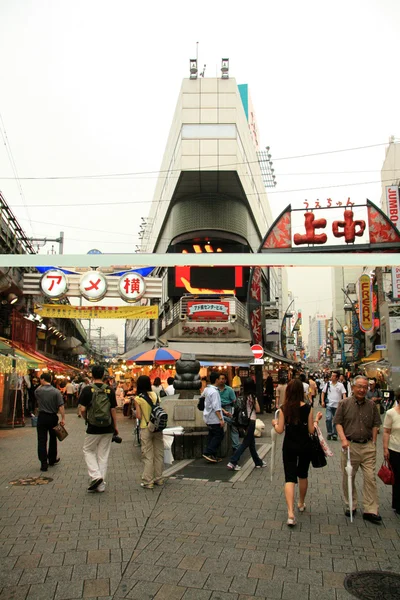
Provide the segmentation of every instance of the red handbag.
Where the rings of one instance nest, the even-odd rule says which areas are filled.
[[[380,479],[387,485],[393,485],[394,483],[394,473],[390,464],[389,461],[385,460],[384,461],[377,474]]]

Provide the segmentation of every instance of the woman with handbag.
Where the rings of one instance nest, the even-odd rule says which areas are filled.
[[[245,436],[241,444],[236,450],[232,456],[227,466],[231,470],[240,470],[241,468],[238,464],[240,458],[246,449],[249,448],[251,456],[254,462],[256,468],[262,468],[268,466],[258,455],[255,445],[255,437],[256,413],[261,411],[256,397],[256,385],[252,378],[250,377],[244,381],[243,388],[243,398],[245,401],[244,419],[248,422],[245,428]]]
[[[297,524],[294,512],[295,484],[299,483],[299,493],[298,510],[303,513],[306,508],[305,499],[308,486],[308,472],[312,449],[310,439],[310,435],[314,433],[314,429],[323,415],[319,411],[314,422],[312,407],[304,401],[304,388],[301,379],[293,379],[288,384],[286,391],[285,401],[279,412],[278,419],[272,421],[272,425],[277,433],[282,434],[285,430],[285,436],[282,449],[285,477],[285,485],[284,489],[288,512],[287,525],[291,527]]]
[[[400,389],[396,391],[395,398],[397,401],[395,406],[386,412],[384,421],[383,446],[384,457],[389,463],[394,475],[394,482],[392,486],[392,509],[398,514],[400,514],[400,408],[399,404],[400,400]]]
[[[137,394],[135,398],[135,405],[136,417],[140,423],[140,434],[141,452],[144,465],[141,486],[144,488],[151,489],[156,485],[161,486],[165,483],[162,477],[164,462],[164,450],[163,435],[162,431],[150,431],[149,428],[150,417],[152,410],[151,402],[154,406],[158,401],[158,395],[152,391],[151,381],[148,376],[143,375],[138,378],[137,383]]]

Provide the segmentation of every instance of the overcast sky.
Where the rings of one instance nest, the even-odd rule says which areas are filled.
[[[275,217],[288,204],[302,208],[304,200],[328,199],[362,202],[367,198],[380,203],[380,170],[389,136],[400,136],[400,81],[398,75],[400,4],[397,0],[350,0],[327,3],[320,0],[258,1],[219,3],[206,0],[195,5],[182,1],[142,3],[126,0],[0,0],[0,131],[0,189],[29,237],[57,237],[62,229],[65,233],[65,253],[84,253],[95,247],[104,252],[133,252],[138,241],[140,218],[148,213],[182,78],[189,76],[189,59],[195,56],[199,41],[199,66],[206,64],[206,76],[219,76],[221,57],[230,58],[230,73],[240,84],[248,82],[263,145],[271,148],[278,185],[268,196]],[[330,270],[302,271],[290,272],[290,283],[307,323],[309,314],[331,311]],[[289,157],[365,146],[369,148],[288,160]],[[16,183],[4,136],[12,153],[23,193]]]

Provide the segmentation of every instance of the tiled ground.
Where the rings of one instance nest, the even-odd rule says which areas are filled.
[[[358,515],[353,524],[344,516],[340,491],[339,444],[334,442],[335,456],[325,469],[311,472],[307,512],[298,516],[297,528],[291,531],[285,526],[286,514],[283,495],[283,477],[279,447],[274,482],[270,482],[269,469],[254,470],[244,483],[212,482],[172,479],[162,488],[142,490],[139,485],[141,471],[139,449],[133,446],[131,421],[121,419],[122,444],[112,446],[107,493],[90,495],[86,491],[88,480],[81,449],[84,429],[82,421],[71,412],[67,418],[68,437],[60,446],[61,463],[47,473],[54,480],[46,486],[24,487],[9,486],[9,480],[39,475],[39,463],[36,457],[36,430],[29,427],[0,433],[0,600],[66,600],[82,598],[156,600],[242,600],[253,598],[315,600],[352,598],[342,587],[345,573],[366,568],[400,571],[399,520],[390,509],[390,489],[379,482],[383,525],[379,527],[365,522]]]

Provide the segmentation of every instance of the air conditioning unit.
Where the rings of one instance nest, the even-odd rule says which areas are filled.
[[[179,316],[179,320],[182,321],[186,321],[187,319],[187,315],[183,313],[182,312]]]

